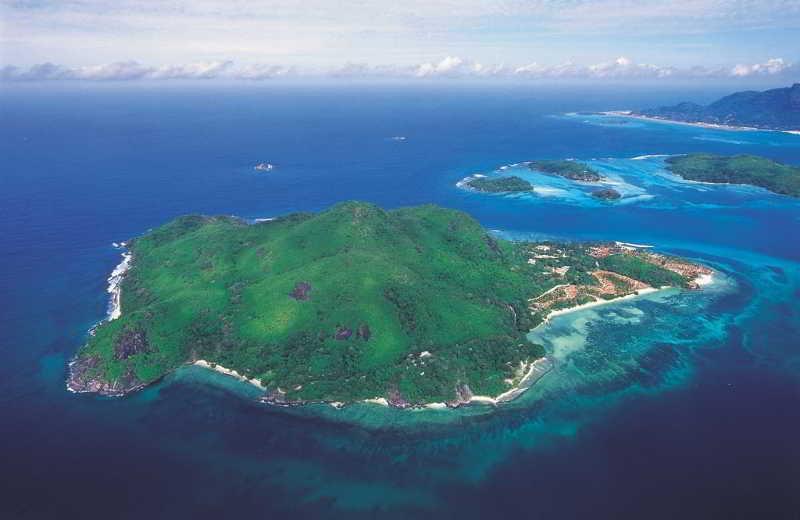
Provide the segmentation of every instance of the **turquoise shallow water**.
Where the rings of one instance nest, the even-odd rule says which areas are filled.
[[[3,93],[0,143],[0,390],[2,472],[0,511],[10,518],[182,517],[422,517],[691,518],[746,517],[793,518],[798,510],[800,411],[800,203],[752,188],[690,184],[663,172],[663,157],[634,157],[701,151],[758,153],[796,164],[800,137],[766,132],[730,132],[639,121],[631,124],[561,115],[569,111],[619,108],[621,102],[655,106],[688,97],[687,92],[593,92],[516,89],[319,89],[215,91],[81,90]],[[497,409],[478,405],[453,411],[400,411],[372,405],[280,409],[256,403],[254,388],[205,369],[188,368],[127,399],[105,399],[71,395],[64,391],[65,364],[106,309],[105,279],[120,257],[112,245],[182,213],[235,214],[250,218],[319,209],[348,197],[393,206],[432,202],[468,211],[496,233],[513,238],[604,239],[641,243],[708,263],[719,271],[716,284],[703,292],[668,291],[557,317],[532,333],[556,358],[556,368],[519,399]],[[532,158],[588,159],[626,194],[622,204],[606,205],[587,196],[586,188],[522,170],[544,192],[534,197],[482,195],[457,188],[456,181],[474,172],[501,176],[515,170],[499,168]],[[270,176],[254,175],[249,166],[262,160],[277,164]]]

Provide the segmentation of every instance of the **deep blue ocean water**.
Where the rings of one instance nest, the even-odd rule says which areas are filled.
[[[276,517],[599,518],[800,518],[800,202],[752,188],[699,185],[680,181],[663,172],[663,158],[636,156],[690,152],[753,153],[800,165],[800,136],[769,132],[735,132],[567,113],[711,100],[725,91],[467,86],[120,87],[108,85],[0,90],[0,515],[4,518],[272,518]],[[120,258],[112,245],[185,213],[231,214],[252,218],[323,208],[349,198],[392,207],[430,202],[465,210],[501,235],[522,238],[611,239],[648,244],[709,263],[719,271],[716,284],[702,293],[666,293],[564,316],[534,333],[558,361],[557,368],[516,402],[494,412],[480,407],[453,412],[401,412],[373,406],[284,410],[256,404],[250,388],[201,369],[183,370],[158,385],[122,400],[70,395],[64,388],[66,363],[107,309],[106,278]],[[622,204],[601,204],[557,180],[532,177],[538,196],[488,196],[458,189],[455,182],[470,174],[505,175],[501,167],[529,159],[567,157],[591,160],[626,194]],[[271,173],[254,172],[253,165],[266,160],[277,166]]]

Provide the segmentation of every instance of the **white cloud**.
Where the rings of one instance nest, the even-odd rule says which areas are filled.
[[[743,64],[737,64],[730,72],[731,76],[742,77],[756,75],[775,75],[783,73],[791,69],[792,66],[781,58],[772,58],[763,63],[749,65]]]
[[[163,66],[148,72],[148,77],[155,79],[209,79],[217,77],[232,66],[233,62],[229,60],[225,61],[219,61],[195,63],[186,65],[172,66]]]
[[[71,80],[100,81],[234,79],[243,80],[265,80],[285,78],[405,78],[409,79],[464,78],[545,79],[634,80],[741,78],[769,76],[790,78],[793,74],[800,72],[800,68],[780,58],[771,58],[761,63],[711,67],[699,66],[681,68],[637,62],[624,56],[608,61],[583,66],[570,61],[554,65],[533,62],[525,65],[486,64],[456,56],[446,56],[440,60],[426,62],[416,65],[385,65],[373,66],[366,63],[347,63],[334,69],[299,69],[282,65],[259,63],[236,65],[232,60],[226,60],[163,66],[147,66],[135,61],[122,61],[99,65],[70,68],[50,63],[37,64],[26,69],[14,66],[0,68],[0,81],[38,81]]]
[[[648,62],[657,62],[668,55],[682,60],[679,45],[705,43],[714,45],[696,58],[703,64],[721,54],[751,56],[753,52],[774,47],[782,30],[787,36],[780,48],[791,57],[800,51],[800,44],[790,36],[800,25],[800,3],[796,0],[547,0],[303,0],[0,0],[0,50],[6,63],[31,64],[48,60],[77,67],[87,55],[101,63],[134,59],[157,66],[198,60],[207,61],[267,62],[284,66],[332,68],[344,62],[397,63],[409,68],[422,58],[433,68],[419,71],[424,75],[473,73],[461,66],[449,72],[436,69],[441,64],[432,58],[454,49],[485,64],[507,60],[522,64],[533,47],[541,50],[549,61],[565,61],[574,55],[600,62],[600,57],[629,51],[646,56]]]
[[[285,66],[264,64],[252,64],[232,70],[230,76],[237,79],[256,80],[262,80],[289,77],[293,76],[296,72],[294,68]]]
[[[65,74],[67,79],[98,80],[128,80],[141,79],[154,72],[152,68],[145,67],[134,61],[126,61],[94,66],[90,66],[67,70]]]
[[[631,60],[625,57],[620,57],[613,61],[601,63],[589,66],[586,70],[586,74],[591,77],[600,78],[663,78],[668,77],[674,74],[675,70],[670,67],[662,67],[650,64],[635,63]]]
[[[107,64],[69,68],[49,63],[35,65],[26,70],[13,66],[8,66],[0,70],[0,79],[11,81],[83,80],[90,81],[124,81],[148,79],[160,80],[179,79],[211,79],[223,76],[224,72],[230,68],[233,62],[229,61],[205,62],[177,65],[154,67],[146,66],[134,61],[121,61]]]
[[[535,62],[515,68],[513,72],[515,76],[534,78],[562,78],[577,77],[581,75],[582,67],[570,61],[561,64],[553,65],[544,65]]]
[[[48,80],[69,79],[69,69],[48,62],[31,66],[30,68],[26,70],[16,66],[6,66],[0,69],[0,79],[7,81],[27,81]]]
[[[358,78],[385,77],[400,76],[406,74],[402,67],[400,68],[392,66],[371,66],[370,64],[362,62],[357,63],[349,62],[341,66],[329,70],[324,74],[335,78]]]
[[[427,77],[441,75],[452,75],[460,71],[460,69],[465,68],[465,61],[458,57],[447,56],[437,63],[425,63],[418,66],[414,74],[416,77]]]

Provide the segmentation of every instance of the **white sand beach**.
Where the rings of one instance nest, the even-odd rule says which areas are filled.
[[[546,323],[553,317],[595,307],[609,304],[642,296],[663,290],[667,290],[673,287],[657,288],[648,287],[631,294],[609,300],[598,298],[594,301],[579,305],[567,308],[555,310],[548,313],[543,322]]]
[[[254,378],[248,378],[240,374],[236,371],[222,366],[215,363],[211,363],[201,359],[194,362],[194,365],[203,367],[235,378],[243,382],[249,383],[263,390],[267,389],[260,381]]]
[[[632,113],[631,111],[604,111],[599,114],[610,116],[624,117],[654,122],[658,122],[670,124],[677,124],[691,126],[702,128],[729,131],[751,131],[774,132],[779,132],[800,135],[800,130],[782,130],[742,126],[720,124],[697,122],[689,122],[641,115]]]

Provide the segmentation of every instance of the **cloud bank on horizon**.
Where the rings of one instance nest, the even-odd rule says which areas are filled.
[[[800,3],[796,0],[525,0],[338,0],[0,0],[0,81],[218,79],[259,80],[281,78],[498,78],[565,79],[774,78],[796,79],[800,57]]]
[[[20,82],[25,81],[79,80],[90,81],[172,80],[176,79],[193,80],[225,79],[240,80],[267,80],[283,78],[325,78],[375,79],[494,78],[543,80],[558,79],[709,79],[769,77],[790,79],[800,75],[800,66],[786,62],[781,58],[771,58],[762,63],[736,65],[728,67],[713,67],[695,66],[688,68],[665,67],[649,64],[636,63],[625,57],[590,65],[578,65],[571,62],[551,66],[534,63],[516,66],[501,65],[486,65],[458,57],[448,56],[438,61],[409,66],[374,66],[350,63],[331,69],[317,70],[266,64],[253,64],[237,65],[231,60],[193,63],[182,65],[148,66],[135,61],[120,62],[71,68],[50,63],[37,64],[27,68],[8,66],[0,67],[0,81]]]

